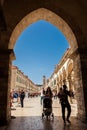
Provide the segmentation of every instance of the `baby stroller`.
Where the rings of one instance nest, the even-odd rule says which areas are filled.
[[[42,120],[45,115],[48,120],[48,117],[50,117],[54,118],[54,114],[52,112],[52,99],[50,97],[46,97],[46,95],[43,100],[43,107]]]

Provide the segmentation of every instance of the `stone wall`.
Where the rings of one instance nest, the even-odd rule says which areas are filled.
[[[87,53],[86,53],[84,53],[83,49],[86,52],[87,44],[87,2],[84,0],[78,0],[80,1],[74,0],[76,1],[70,0],[63,1],[61,0],[35,0],[11,0],[7,0],[2,4],[0,6],[0,53],[0,100],[0,122],[2,125],[4,121],[6,123],[10,118],[10,113],[8,104],[9,102],[8,98],[9,99],[10,71],[10,66],[11,62],[9,50],[8,49],[10,44],[10,49],[13,49],[15,42],[11,43],[10,42],[12,32],[13,32],[16,27],[24,17],[36,10],[42,8],[46,9],[54,13],[54,14],[50,16],[47,12],[46,19],[48,14],[48,20],[51,17],[54,22],[54,25],[56,25],[57,19],[53,20],[54,16],[55,15],[60,17],[65,21],[66,25],[61,28],[65,29],[67,32],[67,28],[65,27],[68,25],[72,31],[73,32],[70,38],[69,36],[69,39],[71,39],[72,35],[74,35],[74,40],[69,40],[69,42],[73,51],[78,48],[79,52],[78,50],[79,55],[74,56],[74,66],[76,74],[75,77],[76,81],[75,82],[77,91],[78,111],[79,109],[78,115],[82,120],[85,116],[87,119],[87,85],[86,71],[87,69]],[[40,14],[41,18],[45,20],[45,18],[41,16],[43,16],[44,12],[43,14]],[[70,33],[66,33],[68,37],[69,34]],[[35,14],[36,18],[37,17],[36,15],[38,14]],[[74,43],[77,41],[77,44]],[[17,40],[16,38],[15,41]]]

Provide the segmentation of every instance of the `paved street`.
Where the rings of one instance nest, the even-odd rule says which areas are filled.
[[[63,123],[61,116],[61,108],[59,102],[59,100],[53,99],[53,106],[54,120],[51,119],[53,118],[51,118],[47,120],[46,118],[44,119],[42,119],[42,106],[40,104],[40,97],[35,97],[37,98],[33,98],[25,99],[24,104],[24,108],[22,108],[17,104],[19,103],[14,103],[13,106],[13,110],[11,112],[12,117],[11,122],[8,127],[4,127],[0,128],[0,130],[87,130],[87,124],[84,124],[82,123],[76,119],[76,112],[77,114],[76,108],[76,104],[73,104],[72,107],[71,121],[71,124],[68,124],[67,122],[66,127]]]

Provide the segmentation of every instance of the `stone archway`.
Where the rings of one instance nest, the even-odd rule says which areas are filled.
[[[75,56],[74,58],[76,58],[76,61],[75,60],[75,59],[73,60],[75,61],[75,67],[74,67],[76,74],[75,76],[79,78],[78,79],[76,82],[76,86],[78,83],[78,88],[82,89],[81,90],[80,96],[81,94],[82,96],[83,91],[83,87],[81,78],[80,74],[81,76],[80,70],[81,72],[80,68],[77,67],[80,65],[78,65],[80,62],[79,54],[77,54],[76,53],[77,51],[78,47],[78,43],[77,42],[74,34],[69,26],[62,18],[51,11],[47,9],[43,8],[39,8],[41,9],[38,9],[30,13],[21,20],[17,25],[13,31],[11,36],[10,39],[9,45],[8,47],[9,49],[13,49],[17,39],[22,32],[23,31],[29,26],[33,23],[40,20],[44,20],[49,22],[58,28],[65,36],[68,41],[69,44],[71,49],[71,55],[74,54],[74,56],[76,55],[76,57]],[[80,107],[79,109],[79,105],[82,104],[83,107],[84,105],[84,95],[82,98],[82,101],[79,100],[79,98],[77,98],[78,102],[78,112],[79,112],[78,116],[79,118],[83,115],[85,115],[85,111],[82,106],[82,108]],[[80,108],[82,112],[83,111],[81,115],[80,114]],[[77,72],[79,68],[79,73],[77,73]],[[79,83],[80,81],[80,85]]]
[[[43,8],[39,8],[41,9],[38,9],[30,13],[21,20],[17,25],[13,31],[9,41],[8,49],[13,49],[17,39],[23,30],[30,25],[35,22],[39,20],[45,20],[51,23],[55,26],[58,27],[59,30],[62,31],[68,41],[69,44],[72,49],[71,53],[72,55],[72,59],[74,56],[74,62],[75,68],[74,68],[76,73],[75,77],[77,77],[76,80],[76,84],[78,87],[77,92],[80,88],[81,92],[80,95],[82,95],[82,99],[80,102],[79,97],[80,96],[77,96],[78,104],[78,109],[79,113],[78,115],[79,119],[81,117],[83,118],[86,114],[84,103],[83,84],[82,86],[81,70],[80,59],[79,55],[76,50],[78,49],[78,44],[74,35],[71,29],[65,21],[60,17],[51,11],[47,9]],[[7,116],[5,115],[6,120],[8,120],[10,115],[9,110],[7,113]],[[81,113],[80,114],[80,109],[83,112]],[[80,104],[82,104],[82,107],[80,107]],[[10,67],[11,66],[9,66],[8,71]],[[76,72],[80,71],[79,72],[79,73]],[[9,57],[9,59],[8,62],[10,59]],[[80,66],[79,68],[77,67]]]
[[[67,64],[67,68],[68,74],[67,76],[69,77],[67,77],[69,82],[70,88],[70,89],[74,90],[74,85],[73,87],[74,81],[73,77],[74,79],[74,75],[71,75],[74,73],[73,68],[73,62],[70,58]],[[72,80],[73,78],[73,82]]]
[[[13,31],[11,36],[10,38],[10,42],[8,47],[9,49],[13,49],[17,39],[21,33],[26,28],[33,23],[40,20],[44,20],[49,22],[55,26],[60,30],[61,30],[61,31],[65,36],[68,41],[69,44],[72,49],[72,52],[74,52],[78,47],[76,39],[71,29],[65,21],[60,17],[51,11],[47,9],[43,8],[39,8],[41,9],[38,9],[32,12],[23,18],[17,25]]]
[[[66,84],[66,71],[64,67],[62,68],[63,78],[63,84]]]

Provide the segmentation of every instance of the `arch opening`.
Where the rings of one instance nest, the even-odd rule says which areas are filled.
[[[17,25],[13,31],[13,32],[10,38],[9,47],[7,48],[12,49],[13,49],[17,39],[18,39],[19,36],[24,30],[26,28],[33,23],[40,20],[44,20],[47,21],[57,27],[65,36],[69,44],[72,49],[72,52],[78,48],[77,42],[75,37],[71,29],[65,21],[60,17],[54,13],[44,8],[39,8],[41,9],[38,9],[32,12],[23,18]]]
[[[20,22],[15,28],[13,31],[13,32],[10,38],[9,47],[7,48],[12,49],[13,49],[15,45],[16,41],[21,34],[27,27],[33,23],[37,22],[35,21],[43,20],[47,21],[57,27],[65,36],[69,44],[71,49],[71,53],[73,53],[78,47],[78,45],[75,37],[74,34],[71,29],[65,21],[60,17],[54,13],[44,8],[39,8],[41,9],[38,9],[32,12],[23,18]]]

